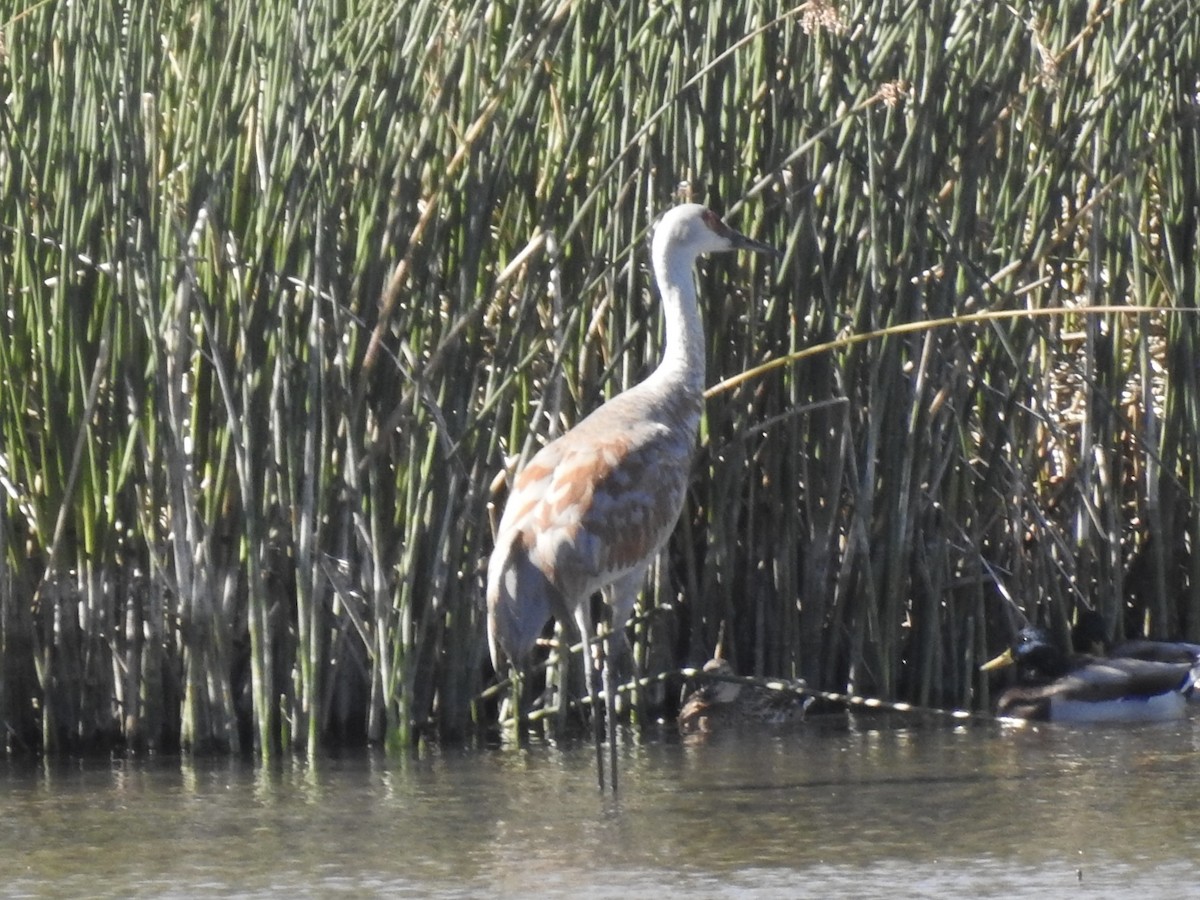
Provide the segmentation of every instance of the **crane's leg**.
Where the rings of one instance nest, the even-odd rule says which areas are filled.
[[[595,668],[593,660],[593,629],[591,617],[591,598],[588,598],[575,609],[574,615],[583,645],[582,652],[585,677],[592,716],[599,788],[602,792],[605,788],[604,765],[602,743],[602,723],[600,717],[600,707],[596,689]]]
[[[605,699],[605,719],[610,760],[611,783],[613,794],[618,791],[618,783],[616,721],[616,687],[613,669],[613,658],[616,648],[615,643],[620,637],[615,630],[610,630],[605,639],[603,654],[603,688]]]
[[[603,687],[605,698],[605,715],[609,748],[612,792],[616,793],[618,789],[618,747],[616,733],[616,702],[618,687],[616,683],[615,668],[627,645],[625,633],[625,627],[634,608],[638,592],[644,582],[646,566],[626,576],[605,590],[605,600],[611,609],[611,623],[604,642],[603,661]]]

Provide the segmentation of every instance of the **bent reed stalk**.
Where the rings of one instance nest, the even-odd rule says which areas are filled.
[[[275,753],[372,742],[394,748],[492,733],[499,714],[483,639],[482,567],[491,549],[494,475],[654,367],[662,339],[643,243],[653,216],[684,197],[734,213],[738,229],[787,249],[782,262],[711,260],[703,268],[711,391],[688,505],[632,627],[640,710],[671,714],[682,668],[708,659],[725,624],[725,656],[743,676],[803,679],[815,690],[939,708],[986,709],[987,685],[975,670],[1028,618],[1064,635],[1079,604],[1099,608],[1114,631],[1200,638],[1200,522],[1194,503],[1200,447],[1197,298],[1200,25],[1185,0],[1070,2],[1050,16],[1032,4],[807,2],[785,13],[759,1],[724,7],[548,2],[191,3],[0,3],[0,711],[9,752],[129,749]]]

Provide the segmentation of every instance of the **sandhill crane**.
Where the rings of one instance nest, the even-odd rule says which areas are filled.
[[[613,658],[648,568],[674,528],[683,505],[702,409],[705,380],[705,341],[692,270],[700,254],[744,249],[772,253],[776,250],[732,230],[712,211],[698,204],[684,204],[667,211],[654,228],[651,258],[665,318],[666,345],[661,363],[647,379],[605,403],[564,434],[541,449],[515,478],[499,525],[487,575],[488,640],[493,664],[500,673],[506,657],[520,670],[551,615],[562,623],[574,618],[590,660],[593,632],[590,598],[600,590],[611,611],[611,625],[601,654],[612,789],[617,789]],[[604,789],[604,768],[599,718],[594,719],[599,783]],[[599,716],[592,665],[585,666],[593,718]]]

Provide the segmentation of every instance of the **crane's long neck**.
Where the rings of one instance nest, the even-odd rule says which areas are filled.
[[[698,397],[703,391],[705,384],[705,339],[693,274],[695,256],[689,253],[669,252],[667,248],[655,246],[653,250],[653,268],[661,296],[665,323],[666,340],[662,361],[652,377],[656,380],[661,379],[692,397]]]

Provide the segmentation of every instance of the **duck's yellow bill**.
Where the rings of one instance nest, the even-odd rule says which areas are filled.
[[[980,666],[980,671],[988,671],[1003,668],[1014,664],[1015,660],[1011,647],[998,656]]]

